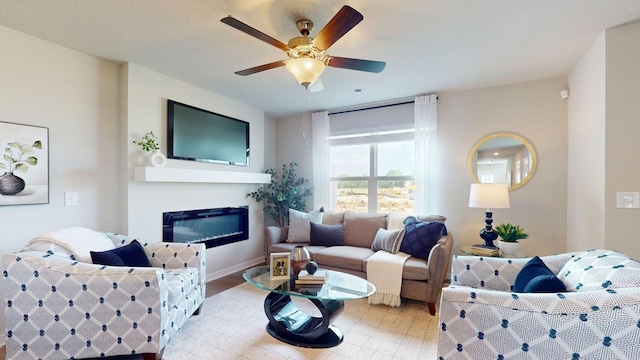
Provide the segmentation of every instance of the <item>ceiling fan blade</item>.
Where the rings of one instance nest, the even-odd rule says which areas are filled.
[[[239,71],[236,71],[235,74],[243,76],[245,76],[257,73],[263,71],[273,69],[278,67],[283,66],[286,64],[286,60],[281,60],[275,62],[258,66]]]
[[[339,39],[359,23],[363,20],[363,15],[356,10],[349,6],[343,6],[340,10],[318,34],[314,39],[313,42],[316,47],[321,50],[326,50]]]
[[[280,49],[284,51],[288,51],[289,49],[287,45],[280,41],[250,26],[236,19],[231,16],[224,17],[220,21],[234,28],[265,42]]]
[[[377,73],[382,72],[386,65],[386,62],[375,61],[358,59],[339,57],[335,57],[331,56],[328,65],[334,67],[355,70]]]

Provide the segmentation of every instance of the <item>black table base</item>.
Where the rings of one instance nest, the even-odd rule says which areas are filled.
[[[300,310],[291,300],[290,296],[271,292],[264,301],[264,309],[269,322],[266,330],[275,338],[289,344],[301,347],[316,348],[327,348],[335,346],[341,343],[343,339],[343,333],[330,323],[341,313],[344,307],[344,300],[329,300],[309,299],[319,310],[323,317],[314,317]]]

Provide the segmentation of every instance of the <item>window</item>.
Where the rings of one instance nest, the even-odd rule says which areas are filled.
[[[355,135],[340,137],[332,137],[330,150],[331,178],[331,195],[334,202],[333,208],[338,211],[352,210],[358,212],[390,212],[413,213],[414,209],[413,189],[415,188],[414,175],[415,157],[413,129],[380,133]]]

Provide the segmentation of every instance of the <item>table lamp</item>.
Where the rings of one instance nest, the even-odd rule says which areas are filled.
[[[483,245],[494,247],[493,240],[497,239],[498,236],[492,228],[492,208],[510,208],[508,189],[507,184],[493,184],[475,183],[471,185],[469,200],[469,207],[474,208],[486,208],[485,217],[485,228],[480,231],[480,236],[484,241]]]

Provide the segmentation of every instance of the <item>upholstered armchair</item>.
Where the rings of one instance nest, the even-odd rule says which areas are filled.
[[[528,282],[540,284],[549,281],[546,286],[559,280],[566,290],[562,292],[514,292],[514,286],[522,269],[531,259],[513,259],[489,257],[455,256],[452,262],[452,285],[443,289],[441,297],[438,354],[440,359],[640,359],[640,263],[618,252],[606,250],[593,250],[588,252],[570,253],[540,257],[552,274],[540,275],[545,278],[533,278]]]
[[[57,240],[65,235],[62,229],[52,243],[48,237],[40,237],[31,241],[23,251],[3,256],[5,291],[5,319],[7,359],[75,359],[122,355],[143,354],[144,359],[161,359],[164,348],[173,334],[177,332],[192,314],[197,313],[205,297],[205,245],[154,242],[141,244],[152,267],[140,267],[96,265],[86,259],[86,254],[79,254]],[[112,233],[101,233],[74,227],[75,237],[88,247],[96,239],[100,242],[106,238],[112,246],[120,248],[131,244],[133,238]],[[102,243],[101,250],[109,245]]]

